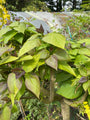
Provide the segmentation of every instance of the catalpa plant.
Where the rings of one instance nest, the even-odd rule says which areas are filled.
[[[43,102],[49,103],[57,100],[61,102],[61,105],[63,120],[68,119],[66,120],[70,120],[69,111],[70,106],[77,107],[79,103],[80,104],[81,104],[87,99],[90,104],[90,48],[90,39],[85,39],[77,41],[66,41],[66,38],[62,35],[58,33],[54,32],[49,33],[45,35],[43,35],[44,29],[40,27],[40,29],[36,29],[32,24],[25,22],[13,22],[8,26],[3,29],[0,30],[0,98],[1,100],[0,109],[2,113],[0,118],[3,120],[10,120],[10,115],[16,108],[15,103],[16,105],[16,101],[20,101],[21,98],[23,98],[25,92],[30,91],[31,94],[35,95],[38,99],[42,99]],[[65,111],[67,109],[62,105],[68,106],[68,111],[66,115]],[[5,102],[3,104],[3,101],[7,101]],[[6,118],[4,117],[9,116]],[[43,97],[46,96],[45,98]]]

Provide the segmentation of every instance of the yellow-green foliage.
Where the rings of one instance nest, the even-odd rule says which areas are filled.
[[[4,6],[5,2],[5,0],[0,0],[0,27],[1,29],[3,25],[6,24],[8,19],[10,19],[10,14],[9,16],[8,12]]]

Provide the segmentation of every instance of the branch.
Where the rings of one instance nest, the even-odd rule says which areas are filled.
[[[71,102],[71,101],[64,99],[66,98],[63,99],[65,103],[71,106],[72,107],[77,107],[78,104],[82,104],[85,100],[88,94],[88,92],[86,91],[80,100]]]

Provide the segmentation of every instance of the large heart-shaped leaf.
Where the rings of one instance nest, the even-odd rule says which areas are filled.
[[[76,76],[75,72],[74,71],[69,64],[68,65],[66,61],[59,61],[58,66],[58,68],[67,72],[75,76]]]
[[[22,82],[18,79],[16,79],[16,77],[14,73],[10,73],[8,76],[7,85],[8,85],[9,95],[10,100],[11,98],[12,106],[14,106],[14,100],[17,94],[21,88],[22,84]]]
[[[77,90],[77,86],[73,86],[72,87],[71,82],[64,82],[57,91],[56,93],[68,99],[73,99],[77,98],[81,95],[83,91],[82,87],[79,87]]]
[[[3,111],[1,115],[0,116],[0,120],[10,120],[11,112],[10,108],[7,106],[6,106]]]
[[[66,40],[64,36],[58,33],[57,33],[51,32],[53,33],[50,33],[44,36],[42,40],[47,43],[51,44],[57,47],[64,49],[65,45],[65,40]]]
[[[23,55],[31,50],[36,47],[40,45],[40,40],[36,38],[32,37],[32,38],[31,40],[31,36],[24,44],[20,50],[19,53],[19,57]],[[35,37],[37,37],[36,35]],[[34,38],[34,39],[33,40],[33,38]]]
[[[16,79],[16,77],[14,73],[10,73],[8,76],[7,84],[8,86],[9,92],[15,95],[17,94],[20,89],[22,85],[21,81],[18,79]]]
[[[25,72],[31,72],[38,64],[40,57],[40,55],[35,55],[32,60],[25,61],[23,65],[23,68]]]
[[[38,76],[34,75],[27,74],[25,78],[25,84],[27,88],[39,98],[40,92],[40,82]]]

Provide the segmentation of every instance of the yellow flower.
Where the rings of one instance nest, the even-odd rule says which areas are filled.
[[[86,101],[84,102],[83,103],[83,104],[87,104],[89,102]]]
[[[84,105],[84,108],[89,109],[88,103],[87,105]]]
[[[85,109],[85,111],[84,111],[87,115],[89,119],[90,120],[90,108],[88,104],[88,102],[84,102],[83,104]]]
[[[0,4],[5,3],[5,0],[0,0]]]
[[[3,27],[1,26],[7,23],[7,19],[10,20],[10,15],[9,15],[7,10],[6,9],[2,4],[6,3],[5,2],[5,0],[0,0],[0,23],[1,21],[0,28]]]
[[[4,24],[8,23],[7,22],[7,20],[4,20]]]

